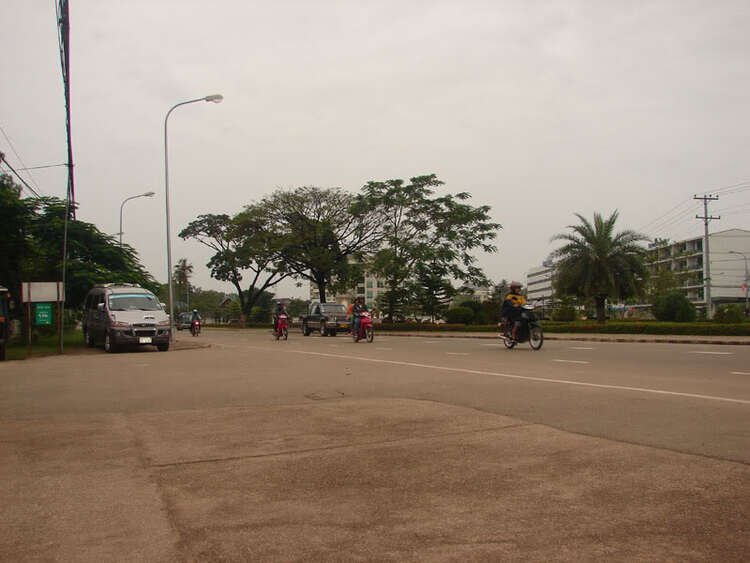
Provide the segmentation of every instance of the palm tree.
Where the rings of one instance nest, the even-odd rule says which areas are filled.
[[[175,282],[181,290],[186,290],[186,308],[189,309],[189,293],[190,289],[189,280],[193,272],[193,265],[188,262],[186,258],[181,258],[174,267],[173,278]]]
[[[552,254],[556,261],[555,288],[559,295],[573,295],[595,300],[597,321],[605,322],[605,302],[608,297],[624,299],[642,294],[647,274],[645,263],[646,249],[639,243],[649,239],[643,235],[629,229],[615,234],[615,224],[619,213],[616,209],[606,221],[599,213],[595,213],[593,224],[579,214],[575,214],[582,224],[567,226],[573,232],[556,234],[551,240],[565,241],[564,245]]]

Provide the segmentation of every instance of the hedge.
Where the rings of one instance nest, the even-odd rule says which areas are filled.
[[[723,324],[712,322],[679,323],[648,321],[612,321],[602,324],[590,321],[563,322],[549,321],[541,321],[544,331],[548,333],[630,334],[673,335],[685,335],[750,336],[750,323],[732,324]],[[499,332],[497,324],[485,325],[439,324],[404,322],[394,324],[386,323],[374,325],[377,332]],[[271,323],[252,323],[249,328],[257,328],[271,329]],[[209,327],[216,327],[234,329],[248,328],[237,325],[205,325]],[[299,330],[299,323],[293,323],[289,328]]]

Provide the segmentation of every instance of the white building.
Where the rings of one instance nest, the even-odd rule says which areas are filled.
[[[750,230],[740,229],[732,229],[709,234],[711,300],[714,305],[743,302],[745,297],[742,285],[746,283],[746,263],[743,254],[750,260]],[[705,307],[705,297],[704,292],[707,275],[706,256],[703,237],[695,237],[674,243],[663,239],[649,245],[649,268],[652,273],[668,270],[675,274],[677,282],[677,289],[685,295],[698,307]]]
[[[526,274],[526,278],[527,300],[531,303],[538,301],[543,301],[547,302],[552,299],[553,293],[552,279],[554,271],[554,267],[552,261],[545,261],[544,265],[530,269]]]
[[[365,272],[364,276],[358,281],[357,285],[346,292],[333,295],[327,294],[327,301],[348,304],[352,303],[357,297],[363,297],[368,307],[372,309],[379,295],[387,291],[387,285],[384,280],[369,272]],[[310,282],[310,289],[309,293],[311,301],[319,301],[319,294],[318,287],[314,284]]]
[[[493,287],[489,286],[478,286],[471,284],[466,285],[462,286],[458,293],[451,299],[450,306],[453,307],[457,306],[461,303],[468,301],[474,301],[482,303],[492,299]]]

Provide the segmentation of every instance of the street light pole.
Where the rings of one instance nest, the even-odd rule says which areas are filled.
[[[123,223],[123,208],[125,203],[130,200],[142,197],[153,197],[156,192],[150,191],[145,193],[129,197],[124,200],[121,205],[120,210],[119,237],[119,245],[121,249],[122,247]]]
[[[747,255],[741,252],[737,251],[729,251],[730,254],[738,254],[743,256],[745,265],[745,277],[744,281],[745,289],[745,315],[746,317],[750,316],[750,304],[749,300],[750,290],[750,271],[748,268],[748,259]]]
[[[168,119],[171,113],[178,107],[185,105],[202,101],[219,103],[223,100],[223,96],[219,94],[214,94],[200,98],[184,101],[176,104],[170,108],[166,114],[164,122],[164,149],[165,171],[165,192],[166,216],[167,267],[168,291],[170,314],[170,341],[175,342],[174,302],[173,295],[172,270],[170,222],[169,189],[168,158]]]

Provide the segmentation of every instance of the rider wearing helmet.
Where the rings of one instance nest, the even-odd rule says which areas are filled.
[[[196,321],[200,321],[201,319],[197,309],[193,309],[191,319],[191,323]]]
[[[361,318],[361,313],[369,311],[364,301],[364,297],[358,297],[355,301],[354,305],[352,309],[352,313],[354,317],[354,324],[353,328],[355,336],[359,334],[359,330]]]
[[[286,307],[282,301],[277,301],[275,310],[273,316],[273,328],[275,333],[278,329],[278,319],[280,314],[287,314]]]
[[[511,338],[516,341],[518,329],[520,325],[521,311],[521,307],[526,304],[526,298],[521,293],[521,284],[515,281],[510,284],[510,291],[505,298],[502,307],[501,316],[509,321],[513,323]]]

